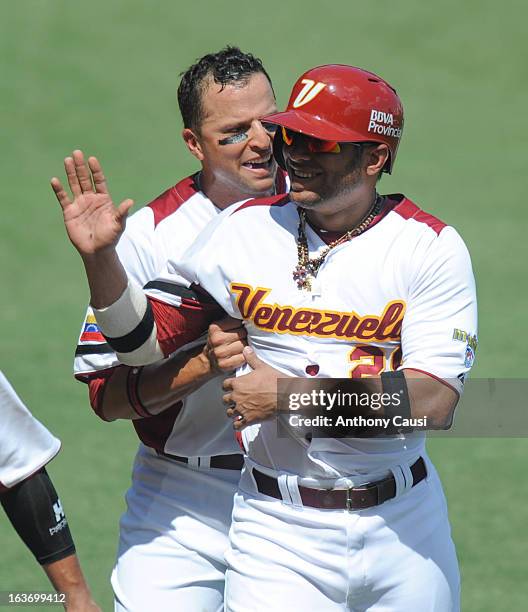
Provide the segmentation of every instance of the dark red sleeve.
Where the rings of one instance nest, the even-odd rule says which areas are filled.
[[[203,302],[192,299],[183,298],[180,307],[173,306],[148,296],[157,329],[157,338],[164,355],[168,356],[181,347],[197,339],[207,330],[210,323],[227,315],[216,303],[210,300],[205,295]],[[78,379],[88,384],[90,404],[96,414],[102,419],[107,421],[102,410],[103,399],[107,384],[116,369],[123,366],[116,367],[87,374],[77,375]]]
[[[227,316],[217,303],[204,303],[188,299],[182,299],[182,304],[178,307],[160,301],[148,296],[152,309],[157,329],[157,338],[164,355],[167,356],[183,346],[197,339],[206,332],[211,322]]]
[[[123,366],[116,366],[116,367],[86,375],[82,378],[78,379],[88,384],[89,396],[90,405],[96,414],[104,421],[108,421],[103,412],[102,409],[103,400],[106,387],[115,370]]]

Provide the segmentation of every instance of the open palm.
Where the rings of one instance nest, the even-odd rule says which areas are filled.
[[[65,227],[71,241],[82,256],[88,256],[115,246],[124,230],[128,211],[133,203],[131,199],[124,200],[116,209],[107,188],[106,180],[98,160],[94,157],[90,157],[86,165],[83,152],[76,150],[71,157],[67,157],[64,162],[68,182],[71,192],[71,198],[58,178],[53,178],[50,183],[62,209]]]

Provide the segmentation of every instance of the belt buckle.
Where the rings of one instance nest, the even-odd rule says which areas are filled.
[[[349,513],[352,509],[352,502],[351,495],[352,487],[350,487],[346,489],[346,509]]]
[[[379,505],[379,488],[376,482],[372,483],[369,483],[363,486],[355,487],[350,487],[346,489],[346,509],[348,512],[356,510],[360,510]],[[367,504],[368,501],[366,497],[361,497],[360,499],[361,505],[353,507],[352,502],[352,491],[360,493],[361,492],[367,492],[373,489],[377,490],[376,491],[376,500],[374,504],[369,503]]]

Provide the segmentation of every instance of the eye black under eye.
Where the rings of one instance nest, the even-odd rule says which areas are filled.
[[[223,145],[236,144],[241,142],[247,139],[248,137],[247,133],[245,132],[240,132],[234,135],[218,140],[219,145]]]

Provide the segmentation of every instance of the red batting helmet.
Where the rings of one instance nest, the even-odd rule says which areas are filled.
[[[358,68],[346,65],[325,65],[311,69],[303,74],[294,85],[286,110],[263,117],[263,121],[270,122],[319,139],[341,142],[373,142],[387,144],[390,154],[383,171],[390,173],[394,164],[403,127],[403,106],[394,88],[375,74]],[[277,130],[274,142],[274,154],[279,164],[284,168],[284,160],[282,154],[283,141],[280,130]]]

